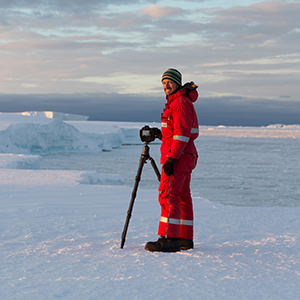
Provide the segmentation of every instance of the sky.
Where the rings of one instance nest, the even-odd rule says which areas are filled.
[[[91,120],[134,121],[159,121],[165,98],[161,84],[161,75],[168,68],[177,68],[183,75],[183,82],[194,81],[199,87],[200,98],[195,105],[201,125],[233,125],[254,126],[278,123],[289,124],[299,124],[300,106],[300,18],[300,1],[218,0],[153,1],[133,0],[0,0],[0,111],[7,112],[30,110],[50,110],[89,115]]]

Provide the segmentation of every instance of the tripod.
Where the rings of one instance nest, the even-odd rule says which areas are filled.
[[[139,165],[137,173],[135,180],[135,184],[133,189],[130,203],[129,208],[127,212],[127,216],[126,220],[122,234],[121,246],[119,247],[122,249],[125,243],[125,240],[129,224],[130,219],[132,214],[133,207],[139,183],[141,179],[142,170],[144,165],[147,161],[149,158],[151,162],[151,164],[156,174],[159,181],[160,181],[160,173],[153,158],[151,156],[150,158],[148,142],[144,142],[143,152],[142,153],[140,158]]]

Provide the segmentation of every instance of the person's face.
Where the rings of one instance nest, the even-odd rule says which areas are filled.
[[[164,79],[162,82],[163,87],[164,91],[168,96],[175,92],[179,86],[178,84],[173,81],[169,79]]]

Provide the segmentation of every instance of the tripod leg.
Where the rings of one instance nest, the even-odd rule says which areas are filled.
[[[139,166],[135,180],[135,184],[132,193],[132,195],[128,211],[127,212],[127,216],[126,220],[122,234],[121,246],[119,247],[122,249],[125,243],[126,236],[129,224],[130,219],[132,214],[133,207],[136,196],[137,191],[138,187],[141,177],[143,167],[146,161],[146,159],[142,154],[142,157],[140,159]]]
[[[155,162],[153,158],[150,157],[149,160],[150,158],[151,164],[157,176],[159,182],[160,180],[161,175],[160,173]]]

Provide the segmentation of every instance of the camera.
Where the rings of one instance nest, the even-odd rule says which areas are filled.
[[[155,130],[147,125],[140,129],[140,137],[142,142],[146,142],[149,143],[153,141],[154,141],[157,136]]]

